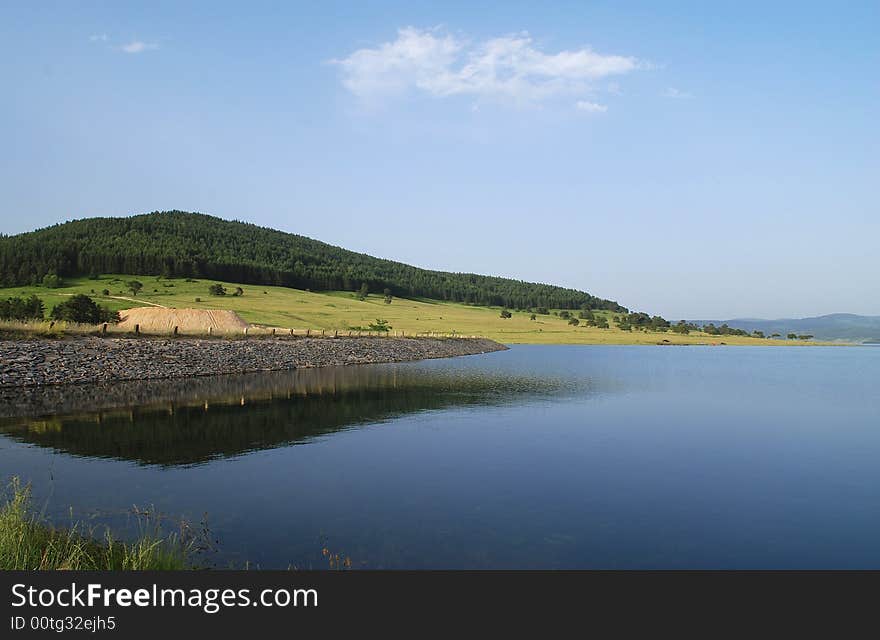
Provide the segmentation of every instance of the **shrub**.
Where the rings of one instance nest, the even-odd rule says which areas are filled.
[[[33,295],[28,298],[16,297],[11,297],[0,302],[0,319],[7,320],[17,320],[21,321],[33,319],[43,319],[44,315],[44,306],[42,300],[35,295]]]
[[[578,318],[572,317],[568,320],[568,324],[573,326],[577,326],[580,324],[580,320]]]
[[[227,292],[224,286],[218,283],[210,285],[208,291],[210,295],[219,296],[224,296]]]
[[[500,317],[504,319],[507,319],[512,317],[512,315],[510,311],[506,309],[502,309],[500,313]]]
[[[104,322],[119,322],[119,313],[98,305],[88,296],[79,294],[55,306],[50,315],[51,319],[86,324],[98,324]]]
[[[110,291],[107,289],[103,289],[102,291],[102,295],[104,296],[108,296],[110,295]]]
[[[392,329],[387,320],[377,319],[375,323],[371,323],[369,326],[369,330],[372,331],[387,332]]]
[[[51,273],[47,273],[42,280],[42,285],[47,288],[59,288],[62,283],[61,278],[57,274]]]

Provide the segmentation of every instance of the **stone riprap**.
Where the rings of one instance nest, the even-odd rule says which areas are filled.
[[[485,353],[507,349],[492,340],[476,338],[301,338],[199,339],[111,338],[81,337],[83,338],[0,340],[0,387],[12,387],[176,378],[341,365],[399,362]]]

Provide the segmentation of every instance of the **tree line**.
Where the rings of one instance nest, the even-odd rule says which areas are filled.
[[[629,311],[617,303],[578,290],[499,277],[428,270],[339,248],[313,239],[236,221],[229,221],[201,214],[172,211],[153,213],[126,218],[92,218],[77,220],[14,236],[0,236],[0,282],[3,286],[50,285],[62,277],[112,273],[174,277],[196,277],[249,284],[284,286],[317,291],[335,290],[383,292],[388,300],[392,297],[420,297],[485,306],[499,306],[519,309],[540,308],[609,310],[624,313]]]

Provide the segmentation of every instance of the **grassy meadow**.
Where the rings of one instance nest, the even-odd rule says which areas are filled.
[[[231,309],[252,324],[282,328],[344,331],[356,327],[367,327],[378,319],[386,320],[395,332],[410,334],[433,332],[483,336],[504,343],[565,344],[656,344],[664,340],[677,344],[716,343],[758,345],[805,344],[804,342],[734,336],[711,336],[701,333],[682,335],[669,332],[620,331],[611,321],[613,312],[593,312],[608,317],[610,329],[570,326],[566,320],[555,315],[537,315],[535,320],[530,319],[531,313],[511,310],[512,318],[500,318],[500,307],[481,307],[423,299],[395,298],[387,305],[381,293],[373,293],[361,302],[353,292],[312,292],[282,287],[228,283],[222,283],[228,293],[224,296],[211,296],[207,288],[218,281],[205,279],[170,279],[154,276],[103,275],[96,278],[65,279],[62,287],[53,289],[33,286],[0,289],[0,297],[38,295],[44,302],[47,314],[54,305],[80,293],[88,295],[100,304],[116,310],[153,305],[181,309]],[[125,287],[128,280],[139,280],[144,288],[135,296]],[[243,295],[233,296],[236,287],[242,287]]]

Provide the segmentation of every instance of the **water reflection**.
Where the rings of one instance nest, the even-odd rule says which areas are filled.
[[[0,432],[16,440],[79,456],[121,459],[148,465],[172,466],[191,465],[248,452],[304,442],[315,437],[365,423],[373,423],[410,413],[470,405],[499,405],[560,392],[567,385],[547,376],[539,378],[486,370],[425,368],[403,365],[324,368],[171,381],[125,382],[112,385],[82,385],[0,391]]]

